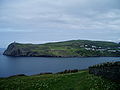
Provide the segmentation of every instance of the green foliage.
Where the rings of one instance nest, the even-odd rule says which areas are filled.
[[[104,63],[91,66],[90,68],[98,68],[111,67],[120,67],[120,61],[116,61],[118,62],[108,62]]]
[[[103,78],[88,74],[88,71],[81,71],[76,73],[62,74],[51,74],[45,75],[31,76],[13,77],[0,79],[0,90],[118,90],[119,87],[120,89],[120,84],[104,79]]]

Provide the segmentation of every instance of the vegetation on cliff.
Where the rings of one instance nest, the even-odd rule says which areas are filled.
[[[70,40],[72,41],[58,42],[53,43],[39,44],[28,44],[12,43],[10,44],[7,49],[4,53],[4,55],[15,56],[43,56],[47,57],[45,56],[52,57],[83,57],[100,56],[120,56],[120,44],[112,42],[98,41],[82,40]]]
[[[118,90],[120,88],[120,84],[118,83],[113,82],[103,78],[99,77],[93,75],[88,73],[88,71],[80,71],[75,73],[61,74],[48,74],[44,75],[28,76],[18,76],[6,78],[1,78],[0,81],[0,90]]]
[[[98,64],[92,66],[89,68],[102,68],[109,67],[107,68],[112,67],[110,68],[116,67],[120,67],[120,61],[116,61],[118,62],[109,62]]]
[[[101,64],[99,64],[89,67],[89,73],[92,74],[106,78],[110,80],[117,81],[115,82],[120,82],[120,61],[116,62],[109,62]]]

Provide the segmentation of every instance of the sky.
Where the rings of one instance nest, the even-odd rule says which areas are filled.
[[[42,43],[60,41],[84,39],[87,40],[94,40],[107,41],[120,42],[120,0],[0,0],[0,47],[3,48],[7,47],[7,45],[14,41],[21,43]]]

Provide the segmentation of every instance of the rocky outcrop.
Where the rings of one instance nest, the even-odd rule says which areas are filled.
[[[96,65],[89,67],[89,73],[92,74],[99,76],[101,76],[108,79],[115,81],[120,82],[120,61],[118,62],[111,62],[110,64],[110,62]]]
[[[16,46],[18,44],[14,43],[11,43],[8,47],[3,54],[4,55],[19,56],[21,54],[21,50]]]
[[[48,51],[44,50],[44,52],[43,52],[38,50],[43,50],[43,48],[39,48],[40,45],[34,44],[25,44],[15,43],[11,43],[8,47],[4,52],[3,55],[10,56],[28,56],[26,57],[32,56],[30,57],[34,56],[32,57],[39,57],[37,56],[42,57],[52,57],[52,55],[49,55],[45,53],[46,52]]]
[[[29,50],[25,50],[25,48],[20,47],[20,44],[18,43],[11,43],[5,51],[4,51],[3,55],[12,56],[29,56],[33,53],[29,53]]]

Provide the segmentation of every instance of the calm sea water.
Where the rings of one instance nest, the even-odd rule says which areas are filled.
[[[54,72],[64,71],[66,69],[85,69],[92,65],[104,62],[113,61],[120,61],[120,57],[97,57],[81,58],[53,58],[37,57],[13,57],[3,56],[2,54],[4,50],[5,49],[0,49],[0,77],[7,77],[12,75],[21,74],[31,75],[36,74],[47,72],[51,72],[56,73]]]

